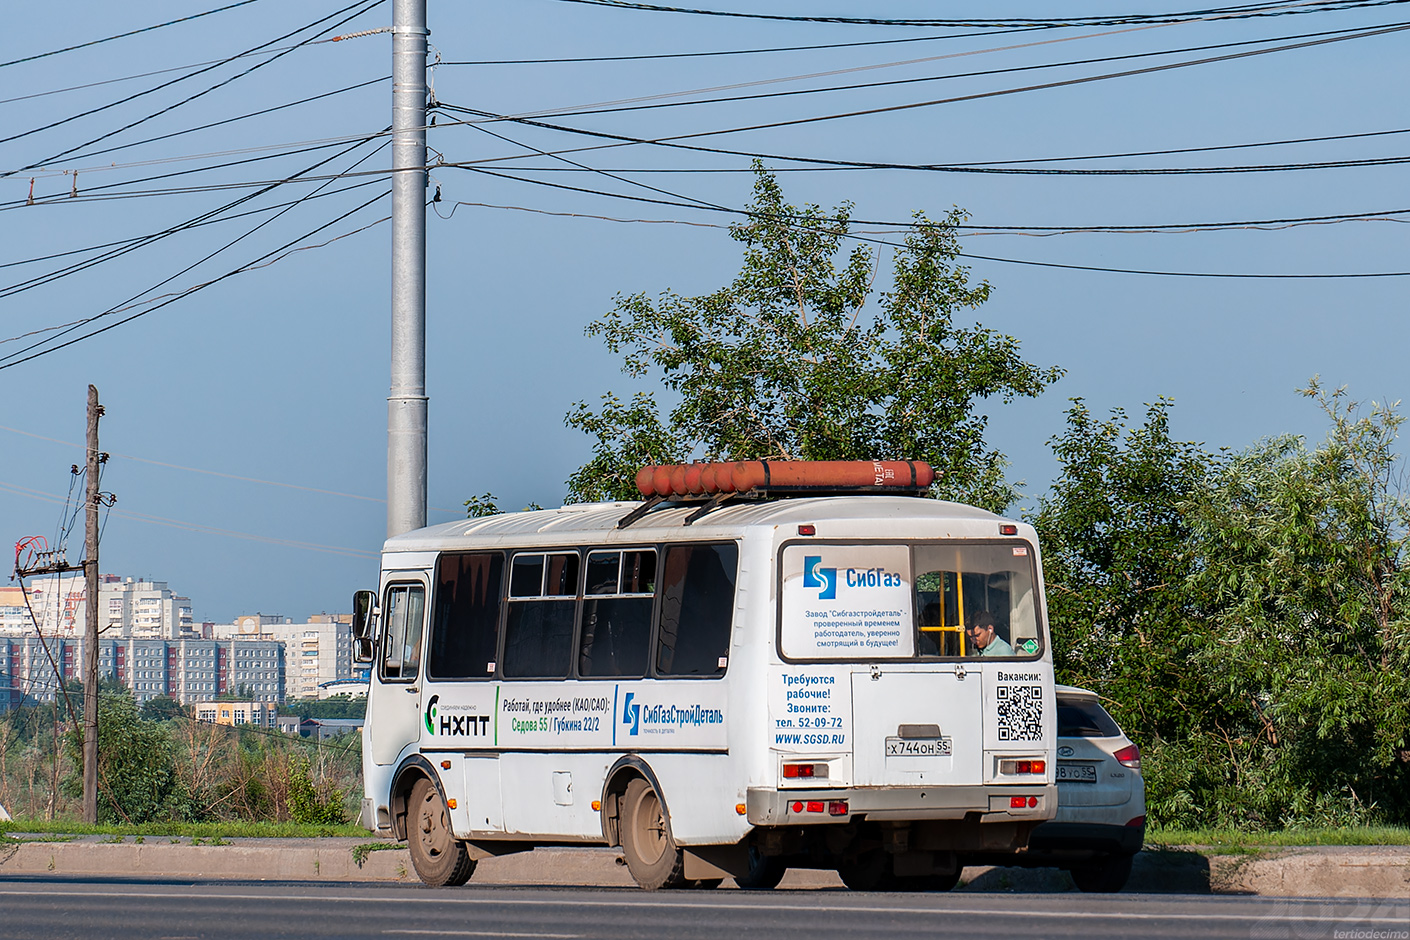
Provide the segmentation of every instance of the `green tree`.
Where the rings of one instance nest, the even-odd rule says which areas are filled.
[[[1202,656],[1211,690],[1226,706],[1227,723],[1209,726],[1204,751],[1225,750],[1229,760],[1213,804],[1226,818],[1268,826],[1410,820],[1410,576],[1406,564],[1410,501],[1399,485],[1403,470],[1393,447],[1404,416],[1373,403],[1367,414],[1340,389],[1326,393],[1315,379],[1300,393],[1317,401],[1332,425],[1326,440],[1313,448],[1297,437],[1274,438],[1222,462],[1190,510],[1202,562],[1191,583],[1212,600],[1214,630]]]
[[[1115,408],[1107,421],[1095,418],[1082,400],[1074,399],[1066,417],[1066,431],[1049,441],[1062,469],[1032,520],[1040,535],[1055,659],[1060,681],[1094,688],[1109,698],[1118,721],[1136,740],[1147,743],[1184,734],[1211,704],[1187,662],[1199,642],[1204,606],[1189,582],[1199,564],[1185,510],[1208,475],[1213,458],[1196,444],[1171,440],[1169,429],[1170,400],[1162,399],[1148,406],[1143,424],[1131,427],[1125,411]]]
[[[568,413],[565,423],[594,437],[593,457],[568,479],[569,501],[637,497],[632,478],[641,465],[690,459],[922,459],[937,468],[936,494],[999,510],[1012,503],[1016,491],[1004,480],[1005,459],[983,441],[988,418],[975,407],[981,399],[1037,396],[1063,373],[1024,361],[1017,339],[980,326],[956,325],[959,314],[979,307],[990,295],[989,283],[970,284],[968,270],[954,263],[960,252],[954,229],[965,217],[958,209],[934,223],[918,212],[893,258],[888,290],[875,292],[882,255],[864,242],[842,253],[851,225],[850,203],[827,213],[815,205],[789,206],[773,176],[756,163],[756,180],[747,219],[729,232],[745,249],[742,269],[731,284],[705,296],[687,297],[668,290],[654,301],[643,294],[617,295],[615,308],[586,329],[624,360],[624,371],[635,379],[654,375],[678,404],[665,414],[652,393],[640,392],[628,404],[609,392],[596,410],[581,400]]]
[[[190,714],[188,708],[170,696],[157,696],[143,702],[140,709],[140,716],[143,720],[152,721],[165,721],[190,718]]]
[[[99,700],[98,717],[98,777],[100,822],[140,823],[168,819],[188,819],[198,815],[177,771],[175,749],[164,724],[140,719],[137,705],[127,693],[104,689]],[[73,798],[82,794],[82,732],[76,729],[66,734],[64,745],[73,771],[61,783],[64,794]]]

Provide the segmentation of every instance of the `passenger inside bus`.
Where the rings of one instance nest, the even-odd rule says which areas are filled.
[[[970,624],[966,626],[966,634],[970,642],[969,655],[980,656],[1014,656],[1013,646],[997,635],[994,617],[987,611],[979,611],[972,619]]]

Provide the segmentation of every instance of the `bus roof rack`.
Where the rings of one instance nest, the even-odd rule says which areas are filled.
[[[934,479],[934,471],[927,463],[916,461],[758,461],[647,466],[637,473],[636,484],[645,501],[621,519],[617,528],[626,528],[665,503],[673,506],[698,505],[697,509],[684,520],[683,525],[689,525],[721,505],[734,501],[810,496],[873,495],[925,495]]]

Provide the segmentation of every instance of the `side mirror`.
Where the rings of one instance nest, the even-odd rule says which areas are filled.
[[[362,663],[369,663],[373,661],[376,617],[377,613],[376,594],[368,590],[361,590],[354,593],[352,608],[352,630],[354,642],[353,660]]]

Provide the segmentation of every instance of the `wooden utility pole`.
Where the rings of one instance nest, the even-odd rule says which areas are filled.
[[[96,387],[90,384],[88,388],[86,449],[87,453],[86,519],[85,532],[86,624],[84,651],[83,809],[85,822],[95,825],[98,821],[98,692],[99,554],[98,542],[100,493],[99,485],[100,465],[98,426],[103,411]]]

